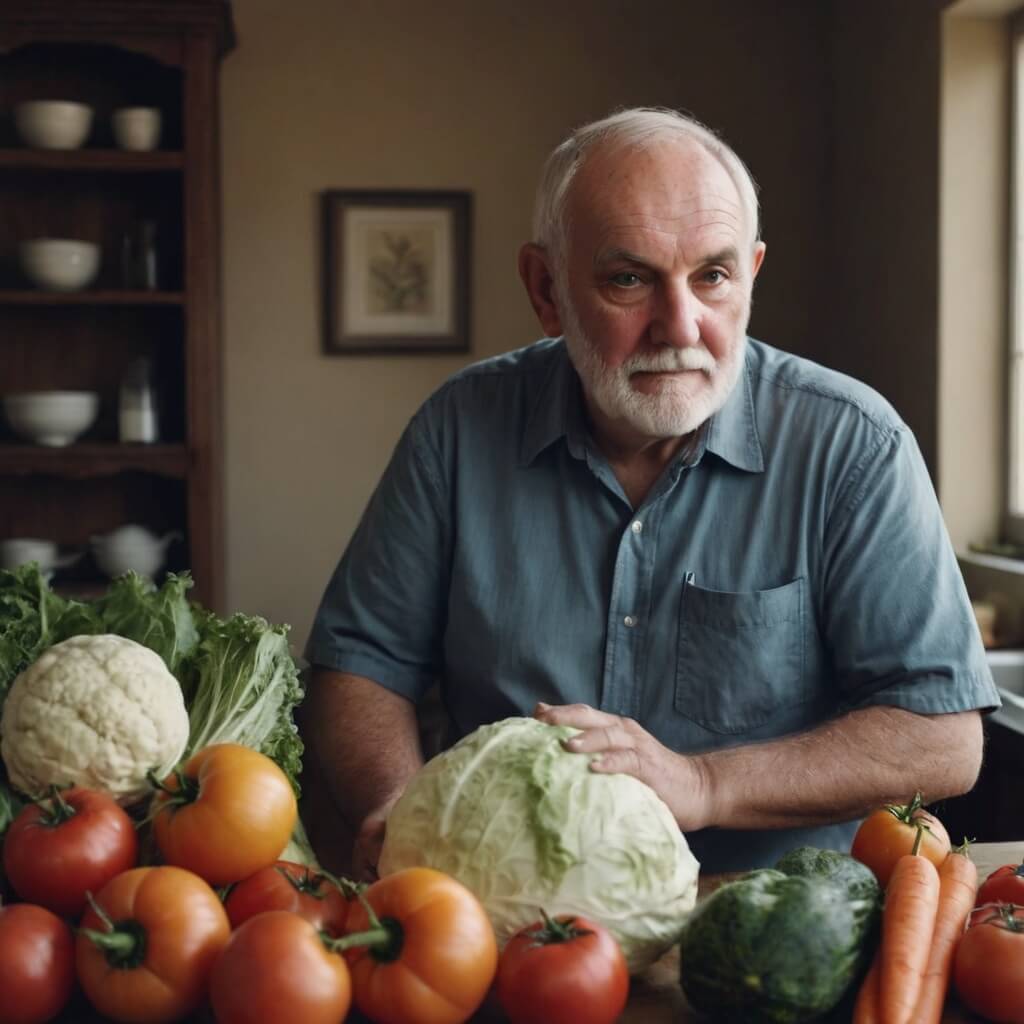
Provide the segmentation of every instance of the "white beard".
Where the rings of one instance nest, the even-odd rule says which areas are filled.
[[[746,343],[745,330],[726,356],[717,362],[704,345],[682,349],[666,346],[649,355],[635,354],[617,368],[608,368],[594,343],[586,336],[572,303],[566,300],[561,314],[567,351],[586,392],[605,416],[614,421],[624,421],[643,435],[652,438],[682,437],[695,431],[724,405],[736,383],[744,363]],[[654,393],[637,391],[630,383],[631,375],[638,372],[696,370],[705,375],[699,380],[665,379]]]

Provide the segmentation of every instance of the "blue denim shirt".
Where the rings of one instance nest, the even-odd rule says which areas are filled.
[[[927,714],[997,706],[999,700],[926,468],[911,433],[884,399],[861,383],[750,339],[739,383],[693,447],[675,458],[638,508],[633,508],[588,431],[580,386],[561,340],[549,340],[469,366],[443,385],[411,420],[323,597],[305,654],[311,663],[367,677],[416,701],[439,679],[455,739],[488,721],[531,713],[535,703],[583,702],[636,720],[674,751],[702,751],[792,734],[856,707],[883,703]],[[837,826],[760,832],[705,830],[687,836],[705,870],[724,871],[771,863],[786,850],[803,843],[847,849],[856,822]]]

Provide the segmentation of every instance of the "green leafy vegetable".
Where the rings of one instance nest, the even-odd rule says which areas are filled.
[[[188,754],[216,742],[235,742],[257,749],[277,762],[289,777],[297,791],[303,748],[291,713],[303,694],[294,660],[289,651],[286,626],[272,626],[264,619],[238,613],[225,620],[205,611],[197,611],[200,640],[182,682],[191,724]]]
[[[135,641],[158,653],[180,684],[189,714],[190,734],[188,753],[214,742],[236,742],[256,749],[275,760],[289,777],[297,793],[303,746],[293,720],[293,710],[304,694],[287,642],[288,627],[271,625],[262,618],[236,614],[225,620],[186,598],[193,583],[188,573],[170,574],[160,587],[131,572],[114,580],[105,594],[92,603],[65,599],[53,591],[34,563],[12,571],[0,570],[0,703],[15,677],[52,645],[76,635],[115,634]]]
[[[149,581],[132,572],[113,580],[106,594],[96,604],[104,631],[134,640],[159,654],[172,672],[180,679],[182,666],[198,645],[199,639],[192,608],[185,595],[194,583],[188,574],[169,574],[159,590]]]
[[[36,563],[30,563],[12,571],[0,570],[0,701],[5,695],[13,679],[48,647],[73,635],[102,633],[103,629],[97,610],[86,604],[65,599],[54,593]]]
[[[389,816],[378,870],[385,875],[417,864],[449,873],[473,892],[487,910],[500,945],[535,919],[541,906],[552,916],[574,913],[605,925],[618,941],[633,973],[654,961],[677,940],[695,902],[699,866],[667,806],[649,786],[629,775],[590,772],[590,757],[566,751],[561,742],[579,730],[547,725],[534,719],[510,718],[478,729],[432,760],[412,779]]]

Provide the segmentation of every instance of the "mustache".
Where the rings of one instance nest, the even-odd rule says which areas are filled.
[[[662,372],[701,371],[710,377],[717,369],[717,363],[709,351],[704,346],[694,348],[678,349],[663,349],[651,354],[637,354],[631,357],[621,365],[621,371],[629,375],[640,372]]]

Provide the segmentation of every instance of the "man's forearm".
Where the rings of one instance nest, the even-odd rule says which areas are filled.
[[[314,668],[304,715],[305,731],[325,781],[334,801],[351,828],[357,829],[368,815],[395,800],[411,777],[423,763],[414,703],[366,678]]]
[[[904,802],[919,790],[929,802],[964,792],[972,786],[980,766],[982,743],[980,716],[975,712],[940,715],[919,715],[896,708],[877,706],[849,713],[811,731],[778,740],[715,751],[689,758],[698,772],[709,826],[756,829],[803,826],[857,818],[886,801]]]

